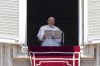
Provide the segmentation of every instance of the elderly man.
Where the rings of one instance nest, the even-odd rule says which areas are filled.
[[[41,27],[37,35],[38,39],[41,41],[42,41],[41,47],[42,46],[61,46],[61,39],[54,39],[53,36],[50,38],[46,38],[45,34],[45,30],[50,30],[57,31],[55,30],[61,31],[58,27],[54,26],[55,22],[55,18],[53,17],[49,17],[47,21],[48,25],[45,25]]]

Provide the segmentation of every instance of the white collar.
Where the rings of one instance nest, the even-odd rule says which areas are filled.
[[[54,25],[50,26],[49,24],[48,27],[54,28]]]

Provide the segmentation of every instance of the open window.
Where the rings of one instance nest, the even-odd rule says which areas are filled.
[[[77,46],[78,44],[78,17],[79,19],[78,14],[78,0],[27,0],[27,45],[30,46],[40,46],[41,44],[40,40],[39,42],[37,38],[37,34],[38,32],[40,27],[47,24],[47,18],[51,16],[55,17],[56,21],[55,25],[61,29],[64,33],[65,34],[64,38],[65,40],[64,45],[67,46]]]

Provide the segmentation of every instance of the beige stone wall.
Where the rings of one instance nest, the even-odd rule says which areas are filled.
[[[96,66],[94,64],[94,60],[81,60],[80,65],[81,66]]]
[[[31,65],[29,60],[20,59],[16,59],[18,60],[13,60],[13,66],[31,66]]]

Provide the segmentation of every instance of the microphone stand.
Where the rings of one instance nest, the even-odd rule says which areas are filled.
[[[62,30],[62,41],[64,47],[64,32]]]

